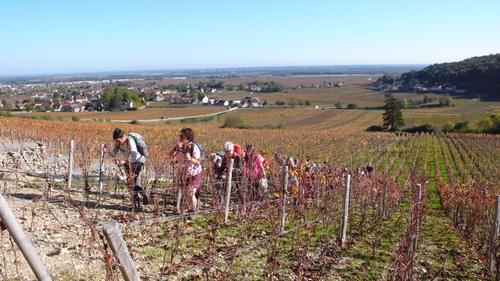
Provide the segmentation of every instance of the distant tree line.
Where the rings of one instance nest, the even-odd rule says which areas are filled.
[[[199,81],[198,85],[190,84],[170,84],[166,86],[160,86],[159,89],[162,90],[168,89],[172,90],[176,90],[178,92],[201,92],[202,90],[213,89],[231,91],[252,91],[251,86],[256,86],[259,88],[258,92],[282,92],[284,88],[284,84],[273,81],[269,81],[263,82],[264,81],[243,82],[236,85],[232,84],[228,84],[223,81],[217,81],[214,79],[207,81]]]
[[[459,86],[471,92],[485,95],[485,99],[496,100],[500,99],[500,53],[484,56],[474,57],[457,62],[434,64],[419,71],[412,71],[402,74],[401,77],[405,82],[405,86],[408,88],[412,87],[415,81],[429,85],[448,83]]]

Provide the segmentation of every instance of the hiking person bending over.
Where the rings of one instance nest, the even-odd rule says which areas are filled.
[[[261,200],[265,198],[265,194],[267,191],[267,183],[266,172],[264,166],[264,158],[256,152],[255,146],[249,143],[246,147],[245,160],[246,172],[247,170],[246,177],[249,182],[250,186],[250,196],[249,196],[251,200]]]
[[[223,158],[221,166],[217,173],[217,178],[221,179],[223,174],[229,174],[229,160],[234,158],[232,176],[232,181],[239,195],[239,201],[244,204],[245,202],[245,193],[242,187],[242,183],[244,171],[243,158],[241,148],[239,145],[236,145],[231,142],[225,142],[224,146],[224,150],[225,154]]]
[[[139,194],[142,194],[144,204],[147,204],[148,200],[146,196],[143,194],[143,190],[138,183],[138,177],[145,163],[147,155],[147,151],[145,151],[145,147],[138,147],[139,138],[143,138],[138,134],[131,133],[127,136],[124,131],[118,128],[116,128],[113,133],[113,138],[115,142],[114,148],[111,152],[107,146],[103,150],[112,157],[115,157],[115,163],[120,167],[124,166],[127,176],[127,183],[129,191],[133,191],[132,199],[133,209],[140,209],[140,201]],[[121,152],[126,160],[117,158],[117,154]],[[142,150],[140,153],[139,149]]]
[[[197,212],[201,204],[200,199],[199,189],[201,185],[202,175],[203,167],[202,169],[201,152],[200,146],[194,143],[195,133],[191,128],[183,128],[180,133],[178,143],[169,151],[169,157],[176,163],[178,172],[177,175],[184,192],[187,196],[182,196],[191,201],[191,212]]]

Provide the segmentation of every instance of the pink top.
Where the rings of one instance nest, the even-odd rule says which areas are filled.
[[[181,173],[184,172],[188,175],[191,176],[195,176],[202,172],[202,166],[200,165],[196,165],[186,160],[186,152],[179,151],[176,156],[178,168]],[[191,151],[193,151],[193,155],[191,155],[192,158],[199,159],[201,154],[201,152],[198,146],[192,143],[188,143],[195,148]]]
[[[252,160],[250,161],[253,161],[253,167],[250,167],[250,168],[252,172],[251,176],[255,177],[256,178],[263,178],[264,176],[264,172],[262,168],[263,167],[262,164],[264,162],[264,158],[261,155],[255,154]]]

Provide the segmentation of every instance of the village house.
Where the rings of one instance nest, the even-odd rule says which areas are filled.
[[[88,100],[87,96],[78,96],[80,97],[75,97],[74,100],[75,103],[84,103],[88,102]]]
[[[13,100],[12,102],[12,106],[14,109],[21,110],[25,109],[25,108],[27,104],[23,101],[19,100]]]
[[[34,93],[31,97],[32,99],[41,98],[45,98],[47,97],[47,93],[43,92],[38,92]]]
[[[437,92],[441,91],[442,87],[441,85],[436,85],[432,86],[430,90],[433,92]]]
[[[259,92],[263,89],[262,88],[261,86],[254,85],[250,85],[250,91],[253,92]]]
[[[175,89],[165,89],[162,93],[162,94],[167,95],[169,95],[177,93],[177,90]]]
[[[203,87],[205,88],[201,88],[198,90],[202,93],[214,94],[218,92],[219,91],[215,88],[207,87]]]
[[[54,107],[53,106],[54,104],[52,100],[48,99],[49,100],[44,100],[41,104],[40,108],[41,108],[45,110],[49,110]]]
[[[54,111],[60,112],[62,109],[62,103],[56,103],[58,104],[53,104],[52,107]]]
[[[202,99],[202,104],[209,104],[210,103],[210,99],[205,95]]]
[[[165,95],[163,94],[159,91],[155,91],[151,96],[151,98],[155,101],[165,101],[169,96],[170,95]]]
[[[241,107],[258,107],[262,106],[260,102],[260,98],[258,97],[246,97],[242,100],[241,101]]]
[[[64,103],[63,105],[62,103],[61,110],[63,112],[80,112],[81,110],[81,106],[77,104],[73,103]]]
[[[173,94],[172,94],[166,99],[165,100],[165,101],[169,101],[170,102],[175,103],[181,100],[181,96],[177,93]]]
[[[134,102],[130,101],[124,101],[126,102],[122,102],[121,105],[122,110],[128,110],[132,108],[134,108]]]
[[[220,106],[224,107],[228,105],[229,104],[228,102],[224,100],[219,100],[219,99],[215,101],[212,105],[215,106]]]

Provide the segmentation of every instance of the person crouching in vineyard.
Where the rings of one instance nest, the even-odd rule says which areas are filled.
[[[131,193],[132,209],[135,210],[141,210],[139,194],[142,194],[143,204],[148,204],[148,198],[144,193],[138,182],[139,175],[145,163],[147,155],[148,156],[145,142],[141,135],[134,133],[126,134],[123,130],[116,128],[113,133],[113,138],[115,142],[114,148],[111,152],[107,146],[104,147],[104,152],[108,154],[111,157],[115,157],[115,162],[119,167],[120,170],[122,166],[126,169],[127,181],[128,188]],[[125,157],[126,161],[117,157],[118,153],[122,153]]]
[[[194,144],[195,132],[190,128],[183,128],[180,132],[178,143],[170,150],[169,155],[171,159],[177,166],[177,177],[183,191],[183,197],[191,201],[191,212],[198,212],[201,203],[200,198],[199,189],[201,185],[203,169],[201,163],[201,151],[199,146],[195,143]],[[178,211],[182,213],[182,209]]]
[[[246,177],[248,184],[248,196],[250,201],[261,201],[264,199],[267,192],[268,185],[267,181],[266,172],[264,166],[264,157],[258,154],[253,144],[248,144],[246,147],[246,151],[244,159],[247,173],[246,172]],[[256,207],[251,208],[256,210]]]
[[[232,143],[228,141],[224,145],[224,150],[225,154],[223,158],[221,166],[217,172],[217,178],[221,179],[229,174],[230,159],[234,159],[233,165],[232,176],[232,190],[235,190],[238,195],[238,201],[244,205],[246,201],[245,198],[245,192],[242,186],[243,177],[244,173],[244,159],[242,155],[241,147]]]
[[[224,203],[225,185],[223,180],[218,174],[220,167],[221,169],[223,159],[225,154],[223,151],[220,151],[216,153],[211,153],[208,158],[211,165],[207,168],[208,175],[210,179],[209,182],[215,183],[214,187],[215,187],[212,191],[212,198],[216,199],[215,203],[219,208]]]
[[[278,164],[282,173],[284,172],[285,167],[288,167],[288,180],[289,184],[288,188],[285,192],[292,195],[292,196],[296,196],[298,194],[299,182],[297,174],[297,167],[295,159],[291,156],[286,157],[282,157],[281,154],[277,153],[275,155],[275,160]]]

